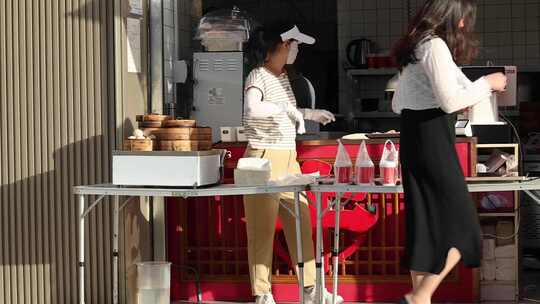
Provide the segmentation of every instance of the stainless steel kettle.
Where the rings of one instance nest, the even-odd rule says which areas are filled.
[[[362,38],[363,39],[358,39],[350,41],[346,49],[346,55],[349,63],[353,66],[357,68],[368,68],[368,55],[371,53],[372,41],[368,39]]]

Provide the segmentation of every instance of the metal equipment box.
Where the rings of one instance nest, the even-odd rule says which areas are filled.
[[[220,139],[220,127],[237,127],[242,126],[243,106],[243,82],[244,76],[243,67],[244,65],[242,52],[198,52],[193,54],[194,58],[193,76],[195,81],[193,89],[194,98],[193,105],[192,118],[197,120],[199,125],[212,127],[214,142]]]
[[[140,152],[126,151],[113,151],[112,158],[112,183],[115,185],[134,186],[160,186],[183,187],[198,187],[220,183],[224,153],[224,150],[212,150],[208,151],[183,152],[163,151]]]

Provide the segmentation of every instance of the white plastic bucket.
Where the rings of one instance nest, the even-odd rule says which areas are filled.
[[[137,264],[137,304],[170,304],[170,284],[171,262],[142,262]]]

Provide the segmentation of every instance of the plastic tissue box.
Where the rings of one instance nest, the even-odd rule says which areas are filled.
[[[241,158],[238,162],[237,167],[234,171],[234,180],[235,184],[240,185],[248,186],[265,185],[269,182],[271,175],[271,165],[270,160],[258,158]]]

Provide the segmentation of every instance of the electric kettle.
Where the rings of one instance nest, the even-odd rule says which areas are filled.
[[[363,39],[358,39],[350,41],[346,49],[346,55],[349,63],[353,66],[357,68],[368,68],[368,55],[371,53],[372,41],[368,39],[362,38]]]

